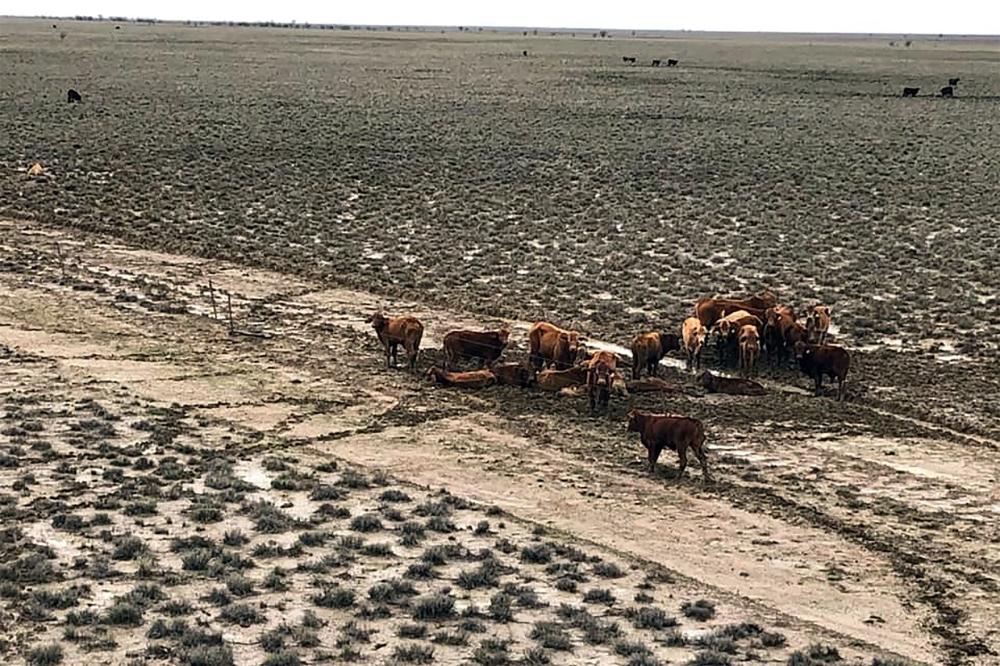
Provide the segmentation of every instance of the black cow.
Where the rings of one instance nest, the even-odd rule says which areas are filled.
[[[667,62],[667,66],[669,67],[673,67],[677,66],[679,61],[676,59],[668,59]]]
[[[67,103],[82,103],[82,97],[80,93],[73,89],[69,89],[67,95]]]
[[[913,87],[904,87],[902,95],[904,97],[916,97],[919,91],[919,88]]]
[[[941,88],[940,93],[941,97],[948,98],[952,98],[954,93],[953,87],[949,85]]]
[[[651,63],[652,68],[653,67],[659,67],[661,63],[661,60],[657,59],[653,59]]]
[[[624,63],[629,64],[633,64],[636,62],[636,58],[634,57],[623,56],[622,59]]]
[[[949,82],[949,86],[957,86],[960,80],[959,76],[954,78],[950,78],[948,84]]]

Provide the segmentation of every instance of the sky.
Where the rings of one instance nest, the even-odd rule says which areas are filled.
[[[285,0],[278,2],[207,0],[0,0],[0,15],[46,15],[50,16],[95,15],[170,19],[301,22],[374,25],[518,26],[626,29],[677,30],[958,34],[1000,34],[1000,1],[988,0],[691,0],[457,0]]]

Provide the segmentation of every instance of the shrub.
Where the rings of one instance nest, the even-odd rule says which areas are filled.
[[[615,653],[621,656],[628,657],[645,654],[651,654],[650,648],[640,641],[622,640],[615,643],[614,648]]]
[[[706,621],[715,616],[715,606],[713,602],[704,599],[700,599],[694,602],[684,602],[681,607],[683,614],[687,617],[700,621]]]
[[[378,516],[373,514],[362,514],[352,519],[349,526],[352,530],[365,533],[377,531],[382,529],[382,523]]]
[[[622,578],[626,573],[620,569],[616,564],[608,562],[599,562],[593,566],[593,573],[598,576],[605,578]]]
[[[512,605],[512,598],[504,592],[500,592],[492,596],[488,610],[488,612],[491,618],[498,622],[505,623],[512,621],[514,617]]]
[[[426,637],[427,633],[427,628],[425,625],[409,623],[403,623],[397,629],[397,634],[400,638],[411,639],[422,639]]]
[[[416,599],[413,605],[413,615],[417,620],[426,621],[437,621],[452,618],[455,614],[454,606],[455,602],[454,598],[449,595],[439,593],[435,593],[430,595]]]
[[[638,629],[648,629],[659,630],[677,625],[676,619],[667,615],[664,611],[658,608],[647,606],[635,610],[631,608],[627,614],[633,625]]]
[[[534,544],[522,548],[520,557],[521,561],[534,564],[548,564],[552,558],[552,549],[548,546],[544,544]]]
[[[542,647],[550,649],[568,651],[572,650],[572,641],[569,635],[560,624],[552,622],[536,622],[534,625],[530,634],[530,638],[537,641]]]
[[[58,644],[53,643],[48,645],[42,646],[29,650],[26,655],[26,662],[31,666],[49,666],[59,664],[63,658],[63,648]]]
[[[583,599],[584,603],[612,605],[617,601],[609,589],[597,588],[588,590],[584,595]]]
[[[266,622],[266,617],[253,606],[246,603],[228,605],[222,610],[219,617],[224,622],[238,625],[245,628],[257,624],[261,624]]]
[[[300,658],[296,652],[288,650],[281,650],[268,655],[263,662],[263,666],[298,666],[302,663]]]
[[[354,605],[355,601],[355,594],[353,590],[346,589],[334,584],[327,584],[322,586],[321,590],[317,593],[313,594],[311,598],[314,604],[321,607],[339,609],[348,608]]]
[[[399,503],[404,503],[412,501],[409,495],[402,491],[397,489],[388,489],[383,491],[379,497],[382,502]]]
[[[432,663],[434,651],[432,647],[411,644],[409,645],[401,645],[396,647],[393,653],[393,656],[398,662],[423,664]]]
[[[146,553],[148,548],[144,542],[139,537],[127,536],[115,540],[111,557],[115,560],[134,560],[139,556]]]
[[[131,602],[124,600],[118,600],[109,608],[105,616],[105,623],[113,625],[130,626],[138,626],[142,624],[143,620],[143,613],[141,608],[137,605]]]

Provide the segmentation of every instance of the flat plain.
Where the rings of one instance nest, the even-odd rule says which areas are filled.
[[[1000,647],[1000,498],[997,270],[1000,42],[878,39],[681,35],[653,38],[221,28],[4,19],[0,33],[0,398],[2,507],[0,654],[41,663],[258,663],[285,664],[358,659],[379,663],[797,663],[997,664]],[[591,418],[582,400],[508,388],[461,394],[385,368],[365,317],[377,308],[418,314],[428,325],[422,368],[437,360],[441,336],[452,326],[511,325],[519,358],[527,323],[544,317],[620,345],[645,328],[677,328],[696,297],[765,289],[798,306],[821,301],[833,307],[836,339],[854,353],[848,402],[812,397],[792,368],[764,371],[768,395],[751,398],[705,396],[679,367],[664,368],[678,393],[615,400],[610,417]],[[672,459],[653,477],[622,421],[632,406],[694,415],[706,422],[716,483],[672,479]],[[253,335],[231,336],[209,302],[208,278]],[[954,100],[933,96],[952,77],[961,77]],[[652,59],[678,58],[679,67],[648,67]],[[66,104],[67,88],[80,90],[83,104]],[[910,85],[922,88],[915,100],[898,96]]]

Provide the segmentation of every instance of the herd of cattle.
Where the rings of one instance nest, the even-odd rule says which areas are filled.
[[[623,63],[628,64],[636,64],[637,58],[633,56],[622,56]],[[677,59],[666,59],[666,67],[675,67],[680,63]],[[659,67],[662,63],[662,59],[654,59],[650,61],[652,67]]]
[[[830,344],[831,310],[822,304],[809,307],[802,322],[792,307],[778,304],[774,293],[767,291],[745,298],[706,298],[696,301],[692,315],[683,321],[679,334],[663,331],[640,333],[631,342],[631,380],[623,379],[620,356],[610,351],[588,347],[585,336],[544,321],[533,324],[528,331],[528,357],[526,362],[500,362],[511,337],[507,328],[494,331],[454,330],[444,335],[441,367],[433,366],[425,373],[441,385],[478,389],[496,384],[588,395],[590,411],[607,409],[612,393],[675,391],[676,387],[656,377],[660,362],[669,352],[683,352],[689,369],[697,370],[699,382],[708,392],[758,396],[766,391],[762,385],[751,379],[763,357],[774,366],[786,365],[793,356],[802,372],[813,380],[816,395],[820,394],[825,376],[837,382],[837,400],[843,400],[851,356],[843,347]],[[710,478],[703,448],[704,428],[700,421],[689,417],[648,414],[633,410],[629,413],[628,432],[638,432],[647,450],[651,472],[663,448],[675,450],[679,457],[678,479],[686,467],[688,448],[698,457],[705,478]],[[387,368],[398,365],[398,347],[403,347],[409,369],[415,372],[424,326],[412,316],[387,317],[378,312],[370,321],[384,349]],[[703,348],[714,339],[717,360],[724,366],[737,366],[742,377],[729,377],[701,369]],[[453,369],[466,360],[478,363],[475,370],[460,371]]]
[[[960,78],[957,77],[949,79],[948,84],[940,89],[940,97],[950,98],[954,97],[954,91],[960,80]],[[915,97],[918,95],[920,88],[916,87],[904,87],[903,90],[902,97]]]

